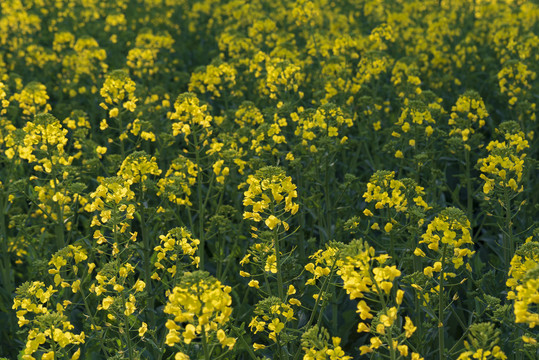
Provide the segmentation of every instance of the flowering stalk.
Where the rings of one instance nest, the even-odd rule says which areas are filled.
[[[447,247],[447,243],[443,243],[442,256],[441,265],[442,263],[439,279],[439,289],[438,294],[439,298],[438,311],[438,329],[439,359],[444,360],[444,347],[445,349],[444,340],[444,326],[443,321],[444,317],[443,312],[444,314],[443,288],[444,284],[444,267]]]
[[[204,224],[205,208],[202,193],[203,180],[202,177],[203,176],[202,171],[198,171],[197,176],[197,206],[198,214],[197,218],[198,222],[198,236],[200,243],[198,255],[200,258],[200,269],[203,271],[205,268],[205,247]],[[196,164],[201,164],[201,149],[198,143],[198,137],[195,133],[193,137],[193,141],[195,148],[195,154]]]
[[[279,298],[284,302],[286,300],[284,295],[283,288],[283,283],[281,267],[281,259],[279,239],[278,227],[275,227],[272,231],[273,236],[273,240],[275,248],[276,260],[277,273],[278,293]],[[274,208],[273,203],[271,207],[272,213],[273,213]]]
[[[514,253],[514,245],[512,237],[512,219],[510,197],[510,191],[508,188],[504,188],[504,198],[503,205],[505,209],[505,228],[503,231],[503,246],[504,260],[507,267],[510,262],[511,258]]]

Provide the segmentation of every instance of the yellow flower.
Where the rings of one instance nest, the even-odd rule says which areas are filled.
[[[275,227],[275,226],[281,223],[281,220],[280,220],[276,217],[274,215],[271,215],[266,219],[265,223],[272,231]]]
[[[134,313],[136,309],[135,304],[132,302],[129,301],[125,303],[125,309],[124,313],[127,317],[128,316]]]
[[[287,295],[292,295],[296,293],[296,290],[294,286],[290,284],[288,289],[287,291]]]
[[[405,336],[408,338],[412,336],[415,331],[416,331],[417,327],[415,327],[412,321],[409,317],[406,316],[405,319],[405,324],[403,328],[405,331]]]
[[[135,291],[136,292],[140,292],[144,290],[146,285],[145,282],[139,279],[138,279],[134,285],[133,288]]]
[[[105,311],[106,310],[111,306],[114,301],[114,300],[111,296],[107,296],[109,297],[104,298],[102,302],[102,307]]]
[[[197,337],[196,333],[196,329],[194,325],[192,324],[188,324],[185,326],[185,330],[183,334],[184,340],[186,344],[188,344],[194,339]]]
[[[275,254],[268,256],[268,258],[266,260],[265,268],[264,269],[266,272],[277,273],[277,259]]]
[[[285,325],[277,318],[276,318],[272,320],[272,322],[268,325],[268,329],[272,331],[276,334],[278,334],[284,329]]]
[[[266,346],[262,344],[254,343],[253,344],[254,351],[256,351],[261,350],[266,348]]]
[[[119,112],[118,108],[114,107],[116,108],[111,109],[109,112],[109,117],[113,118],[118,116]]]
[[[190,360],[190,357],[182,352],[179,352],[175,354],[175,360]]]
[[[144,321],[141,326],[140,328],[139,326],[138,333],[140,337],[143,337],[146,332],[148,328],[146,323]]]
[[[50,351],[42,355],[41,359],[44,360],[50,360],[54,359],[55,355],[54,351]]]
[[[398,291],[397,289],[396,298],[396,302],[399,306],[402,302],[403,297],[404,295],[404,291],[400,289]]]

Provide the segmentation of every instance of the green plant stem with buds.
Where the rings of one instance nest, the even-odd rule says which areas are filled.
[[[198,237],[200,241],[200,245],[198,248],[198,255],[200,259],[199,265],[201,271],[205,269],[205,244],[204,223],[205,211],[202,196],[202,187],[203,175],[201,170],[199,167],[197,174],[197,189],[198,231]],[[196,133],[193,133],[193,140],[195,148],[195,154],[196,164],[201,164],[201,150],[199,145],[198,138]]]
[[[279,226],[275,226],[273,230],[273,238],[276,256],[277,277],[278,293],[279,298],[284,302],[285,300],[282,275],[281,262],[280,250],[279,235],[278,230]],[[273,204],[271,210],[273,215],[274,209]]]
[[[439,294],[438,313],[438,329],[439,351],[439,360],[445,360],[444,355],[444,326],[443,322],[444,304],[443,298],[444,274],[444,265],[446,254],[447,245],[448,244],[444,243],[442,251],[442,257],[441,264],[442,264],[440,273],[439,282],[439,289],[438,296]]]
[[[512,221],[510,192],[508,188],[504,186],[504,195],[503,206],[505,209],[505,228],[503,232],[503,245],[504,259],[506,270],[510,267],[511,258],[514,253],[514,246],[512,232]]]
[[[378,296],[383,308],[387,311],[387,305],[386,300],[384,296],[384,291],[379,287],[378,283],[374,278],[373,274],[371,270],[369,270],[369,275],[373,283],[376,287]],[[393,338],[391,329],[388,329],[386,336],[387,341],[390,354],[390,358],[391,360],[395,360],[397,359],[397,355],[395,349],[393,345]]]
[[[211,359],[210,355],[211,355],[209,350],[206,336],[206,332],[205,329],[203,329],[202,334],[202,341],[204,357],[205,360],[209,360]]]

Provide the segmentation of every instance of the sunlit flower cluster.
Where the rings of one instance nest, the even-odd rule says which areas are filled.
[[[495,189],[510,189],[514,192],[520,192],[524,189],[520,186],[524,169],[524,165],[526,154],[524,152],[529,146],[528,142],[522,132],[518,131],[501,132],[504,137],[504,141],[493,140],[487,145],[486,149],[489,153],[487,157],[478,159],[478,164],[482,173],[480,176],[485,182],[483,186],[483,192],[487,195]]]
[[[507,294],[508,299],[514,300],[514,306],[515,322],[527,324],[531,329],[539,324],[539,313],[537,309],[539,302],[539,243],[530,239],[517,250],[511,261],[511,266],[509,270],[509,278],[505,284],[511,289]]]
[[[485,121],[489,115],[485,107],[485,105],[479,94],[474,91],[469,91],[459,97],[456,103],[451,110],[452,111],[448,123],[451,127],[450,136],[457,134],[461,136],[463,142],[468,143],[471,136],[479,129],[485,125]],[[472,148],[466,143],[465,148],[469,151]]]
[[[173,317],[164,324],[168,330],[165,342],[169,346],[179,343],[190,344],[193,340],[202,338],[205,342],[215,337],[223,347],[233,348],[236,342],[235,338],[227,336],[226,329],[232,310],[231,304],[232,300],[229,294],[232,289],[228,286],[224,286],[216,279],[204,272],[184,273],[180,282],[169,295],[164,311]]]
[[[267,227],[272,230],[278,226],[282,226],[286,230],[290,227],[286,221],[287,212],[293,215],[299,210],[299,204],[294,202],[297,197],[296,185],[293,184],[291,177],[287,176],[282,169],[275,167],[266,167],[257,171],[254,175],[250,175],[247,180],[249,187],[244,193],[243,205],[252,210],[244,212],[244,219],[252,219],[256,222],[264,221]]]
[[[152,278],[159,281],[163,281],[159,273],[160,272],[165,270],[174,278],[178,271],[178,264],[180,264],[183,257],[188,255],[191,265],[197,265],[201,259],[196,254],[200,240],[193,238],[192,234],[185,228],[173,228],[165,235],[160,235],[160,245],[155,247],[154,249],[157,259],[153,266],[158,270],[152,274]]]
[[[443,210],[433,220],[428,226],[426,231],[419,242],[421,244],[427,244],[428,249],[432,251],[436,254],[436,261],[433,266],[427,266],[424,270],[425,275],[432,277],[434,272],[441,272],[448,264],[452,264],[454,269],[458,269],[464,264],[464,260],[471,257],[476,252],[468,248],[467,244],[473,244],[470,229],[470,222],[461,210],[454,208],[448,208]],[[419,246],[413,253],[417,256],[426,257],[425,253]]]

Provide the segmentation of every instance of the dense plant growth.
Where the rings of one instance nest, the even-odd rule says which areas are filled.
[[[537,119],[539,55],[539,7],[535,1],[469,0],[299,0],[295,1],[179,0],[1,0],[0,11],[0,355],[10,359],[277,359],[281,360],[412,359],[537,359],[539,355],[539,229],[537,225]]]

